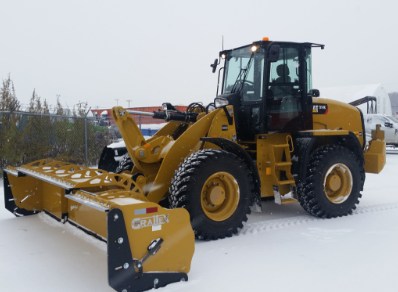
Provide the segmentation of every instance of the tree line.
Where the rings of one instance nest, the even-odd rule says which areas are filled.
[[[45,158],[49,158],[81,164],[96,165],[103,148],[111,142],[111,134],[107,128],[96,125],[93,120],[87,117],[85,107],[74,109],[70,112],[62,108],[59,98],[58,97],[56,108],[50,112],[49,106],[45,100],[43,101],[34,89],[30,100],[29,105],[26,111],[21,111],[21,104],[16,96],[14,84],[9,75],[2,83],[0,91],[0,170],[9,165],[19,165],[36,160]]]

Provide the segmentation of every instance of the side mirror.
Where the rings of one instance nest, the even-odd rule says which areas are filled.
[[[214,63],[209,65],[211,66],[209,67],[212,67],[212,73],[215,73],[218,65],[218,59],[215,59]]]
[[[309,91],[308,95],[312,97],[320,97],[320,91],[317,89],[313,89],[309,90]]]
[[[268,58],[270,62],[275,62],[279,60],[280,45],[272,45],[269,49],[268,54]]]

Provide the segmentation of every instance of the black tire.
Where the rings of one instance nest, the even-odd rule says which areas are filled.
[[[106,146],[103,150],[99,159],[98,168],[106,171],[116,173],[120,173],[124,171],[131,171],[133,167],[133,163],[128,153],[126,148],[119,148],[113,149]],[[117,151],[118,155],[115,155],[115,151]],[[115,160],[117,156],[119,159]]]
[[[312,215],[321,218],[333,218],[347,215],[352,213],[359,201],[365,178],[365,174],[362,161],[350,150],[345,147],[336,145],[328,145],[317,148],[312,154],[310,162],[307,168],[307,176],[304,181],[302,191],[299,195],[299,202],[306,211]]]
[[[295,192],[297,196],[299,201],[303,199],[302,193],[303,193],[305,178],[306,168],[308,161],[307,156],[309,156],[311,148],[311,138],[297,138],[295,144],[295,150],[294,154],[292,158],[292,171],[296,179],[296,187]]]
[[[99,159],[98,166],[98,168],[109,172],[115,172],[119,164],[119,162],[114,160],[115,156],[114,149],[105,146],[103,150]]]
[[[126,152],[126,153],[122,155],[121,159],[120,159],[117,167],[115,171],[115,173],[120,173],[126,171],[131,172],[132,169],[134,164],[133,163],[130,157],[128,152]]]
[[[244,160],[232,153],[222,150],[205,149],[194,153],[185,159],[176,172],[171,184],[169,191],[169,200],[171,208],[178,208],[182,207],[187,209],[191,217],[191,223],[195,233],[196,238],[206,240],[211,240],[229,237],[237,233],[239,229],[243,227],[243,222],[247,221],[247,216],[250,212],[250,207],[253,203],[255,191],[254,188],[255,185],[254,178]],[[217,194],[222,193],[225,199],[210,200],[215,193]]]

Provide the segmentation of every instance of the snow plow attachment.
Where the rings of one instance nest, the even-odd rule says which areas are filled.
[[[4,181],[5,207],[17,216],[31,215],[43,211],[60,221],[70,223],[107,242],[108,250],[108,278],[110,286],[118,291],[141,291],[164,286],[170,283],[186,280],[194,250],[194,237],[188,212],[184,209],[167,209],[147,200],[142,191],[128,175],[110,173],[100,170],[52,160],[40,160],[18,167],[9,167],[4,170]]]

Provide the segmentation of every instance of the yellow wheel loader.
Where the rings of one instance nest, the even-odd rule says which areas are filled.
[[[186,279],[194,249],[194,237],[207,240],[228,237],[237,233],[247,219],[251,206],[270,196],[279,204],[298,201],[309,214],[322,218],[340,217],[352,213],[359,201],[367,172],[376,173],[381,171],[385,163],[385,149],[384,134],[378,126],[373,132],[371,141],[366,141],[363,117],[359,109],[348,104],[321,98],[318,90],[312,89],[311,50],[324,45],[309,43],[277,42],[265,39],[235,49],[222,51],[212,66],[214,73],[222,62],[222,66],[218,71],[220,82],[214,102],[206,107],[199,103],[190,104],[185,112],[177,111],[171,104],[165,104],[163,111],[148,113],[130,111],[120,107],[113,107],[112,114],[126,145],[130,167],[117,173],[49,160],[41,160],[17,167],[7,167],[4,171],[5,198],[6,208],[18,216],[27,215],[43,211],[63,222],[69,222],[108,242],[108,258],[109,284],[118,291],[140,291]],[[150,139],[145,140],[131,115],[143,113],[169,122]]]

